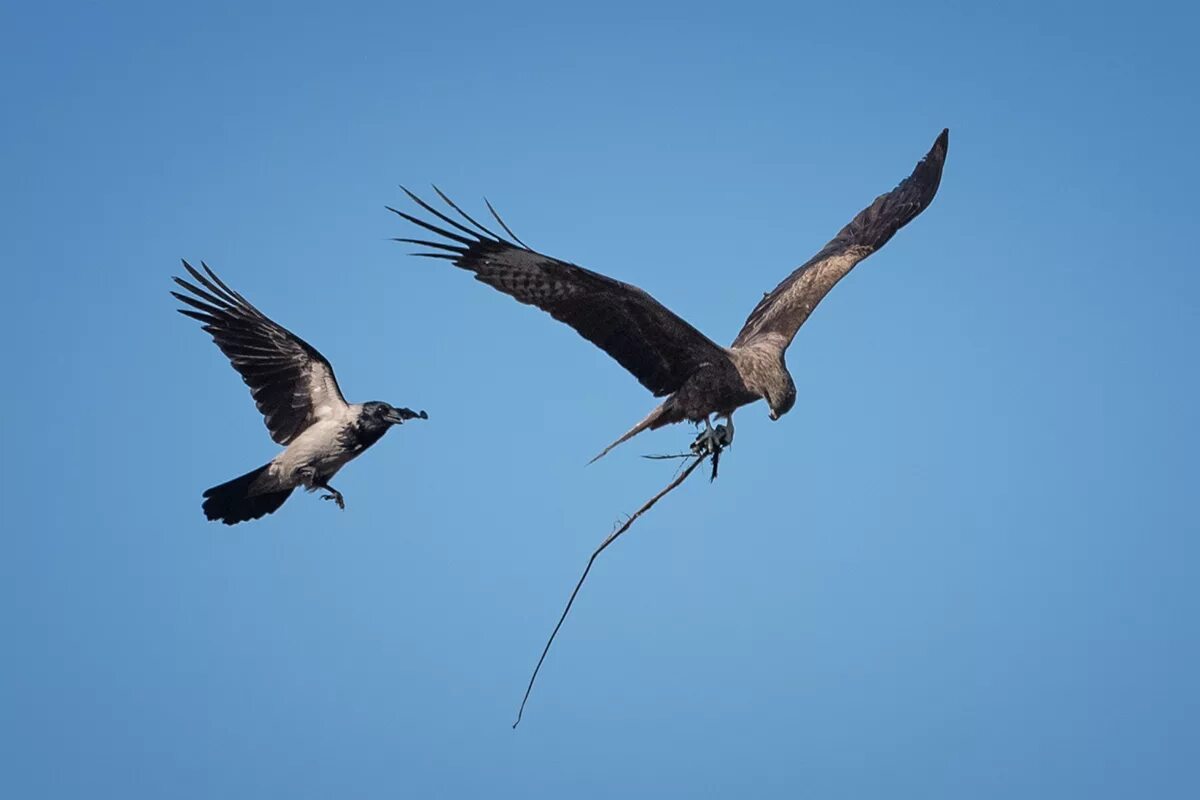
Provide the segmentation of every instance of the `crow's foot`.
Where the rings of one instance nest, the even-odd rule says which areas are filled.
[[[326,489],[331,493],[321,495],[321,499],[326,500],[331,500],[335,501],[338,507],[343,510],[345,509],[345,504],[343,496],[340,492],[330,487],[322,487]]]

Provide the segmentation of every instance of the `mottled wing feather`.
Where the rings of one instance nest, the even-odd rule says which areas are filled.
[[[185,261],[183,265],[199,286],[176,276],[175,281],[190,294],[171,293],[190,307],[179,312],[199,321],[247,384],[272,438],[281,445],[287,445],[317,420],[340,413],[347,407],[329,362],[314,348],[297,336],[268,318],[236,292],[225,285],[203,262],[204,275]]]
[[[948,146],[948,130],[943,130],[928,153],[917,165],[912,174],[891,191],[880,196],[849,223],[815,256],[792,273],[758,303],[733,343],[735,348],[764,343],[784,349],[820,301],[854,266],[884,245],[896,232],[922,212],[930,203],[938,190]]]
[[[439,242],[422,239],[396,239],[438,250],[417,255],[446,259],[475,275],[476,279],[522,302],[542,309],[608,353],[657,397],[676,391],[702,364],[729,358],[721,348],[640,288],[544,255],[492,233],[463,212],[439,191],[439,195],[464,221],[455,220],[408,192],[415,203],[442,221],[448,228],[394,209],[389,209],[403,218],[443,238]],[[497,215],[497,221],[507,234],[515,236]]]

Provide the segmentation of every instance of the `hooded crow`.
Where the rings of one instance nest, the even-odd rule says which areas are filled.
[[[342,395],[329,361],[305,341],[265,316],[242,296],[231,289],[202,261],[204,275],[184,261],[183,265],[196,284],[175,276],[174,281],[190,294],[172,291],[171,295],[192,308],[177,311],[200,322],[249,387],[273,440],[287,448],[264,466],[203,492],[205,517],[231,525],[275,512],[299,485],[309,491],[326,490],[323,499],[335,501],[340,509],[345,507],[343,495],[327,483],[340,469],[380,439],[390,427],[414,418],[427,419],[427,412],[394,407],[381,401],[349,405]]]

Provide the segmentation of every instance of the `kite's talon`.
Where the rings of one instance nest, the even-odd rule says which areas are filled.
[[[728,427],[724,424],[718,424],[715,429],[716,437],[719,447],[723,448],[732,445],[733,435],[732,423]]]
[[[326,500],[334,500],[340,510],[345,510],[345,504],[344,499],[341,493],[328,487],[325,488],[329,488],[330,494],[321,495],[321,499]]]
[[[694,455],[701,457],[717,454],[732,442],[732,438],[726,425],[720,424],[714,428],[708,427],[698,435],[689,448]]]

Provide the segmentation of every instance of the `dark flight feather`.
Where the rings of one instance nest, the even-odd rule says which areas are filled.
[[[766,342],[785,349],[816,306],[838,281],[858,263],[880,248],[900,229],[928,207],[938,190],[948,147],[948,130],[943,130],[928,153],[916,166],[912,173],[891,191],[880,196],[851,220],[817,255],[795,270],[757,304],[733,343],[737,347]]]
[[[613,357],[657,397],[674,392],[704,364],[729,359],[724,350],[643,290],[570,263],[552,258],[495,235],[463,213],[465,220],[481,229],[474,232],[404,189],[416,204],[470,239],[434,223],[389,207],[390,211],[412,223],[443,238],[449,242],[401,238],[396,240],[449,251],[445,253],[417,253],[422,256],[451,259],[456,266],[474,273],[476,279],[526,304],[536,306],[572,328]],[[462,213],[441,191],[437,191],[451,209]],[[488,205],[502,228],[511,235],[511,230]]]
[[[274,441],[284,446],[324,415],[346,407],[331,366],[318,351],[302,339],[268,318],[239,294],[228,287],[202,261],[203,275],[184,260],[183,266],[199,286],[176,276],[175,282],[191,294],[172,292],[173,296],[190,307],[179,312],[200,322],[249,387]]]

